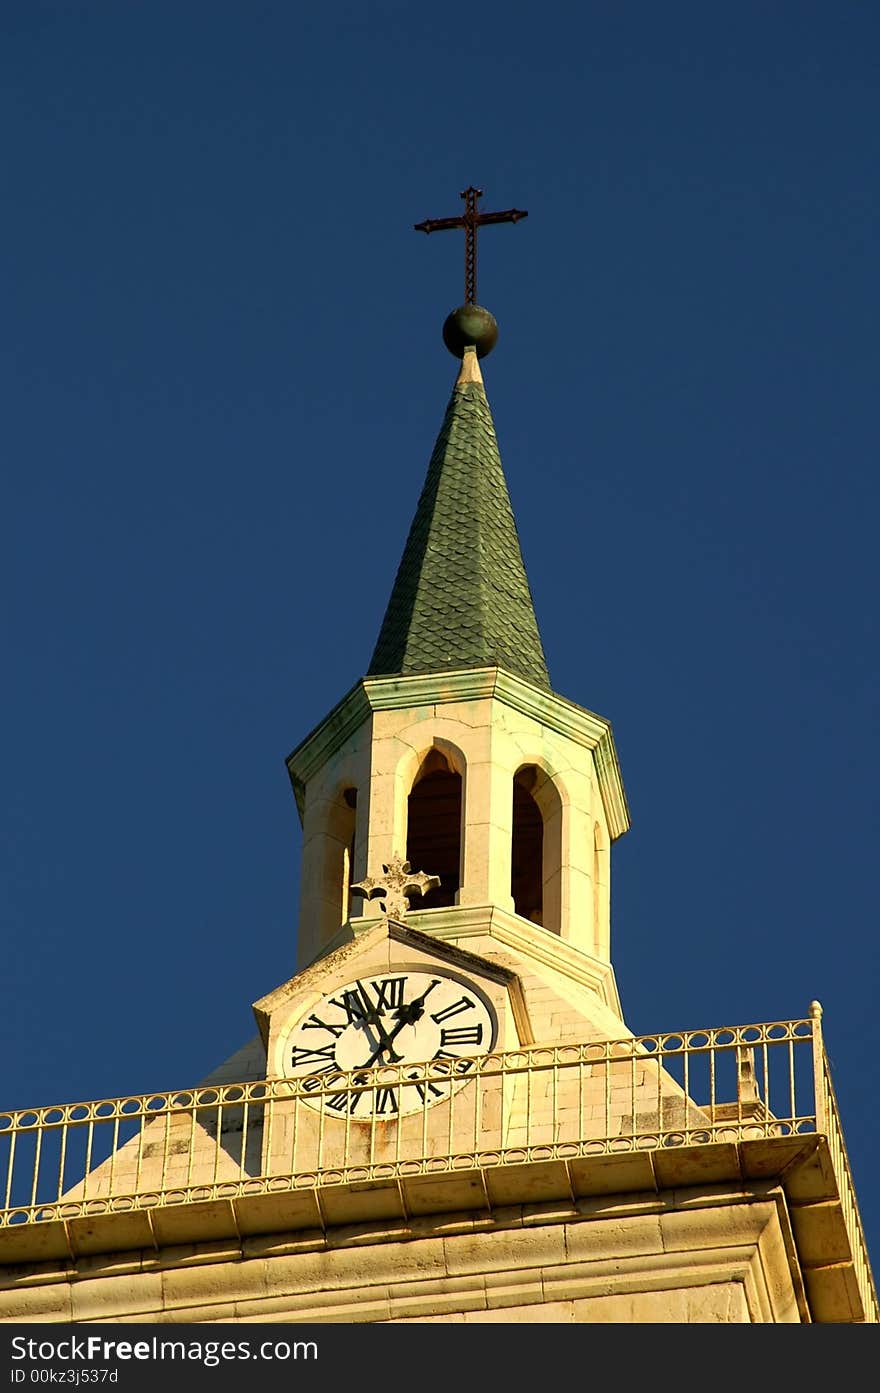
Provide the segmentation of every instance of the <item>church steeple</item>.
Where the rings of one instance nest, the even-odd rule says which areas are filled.
[[[416,224],[422,230],[465,229],[465,301],[446,318],[442,339],[461,365],[432,456],[367,674],[287,759],[303,826],[298,947],[302,966],[368,927],[377,914],[375,903],[358,898],[364,884],[377,885],[381,870],[399,862],[440,881],[412,910],[418,929],[453,942],[476,935],[527,937],[552,956],[591,976],[607,1007],[619,1013],[610,960],[610,846],[630,822],[609,722],[553,693],[479,362],[498,340],[497,321],[476,302],[476,227],[526,217],[522,210],[480,214],[475,207],[480,191],[470,188],[463,217]]]
[[[416,231],[464,230],[465,236],[465,302],[448,316],[442,331],[447,348],[462,364],[431,459],[367,676],[412,676],[493,667],[504,669],[547,690],[551,686],[492,419],[478,362],[497,342],[498,328],[494,317],[476,302],[477,229],[488,224],[515,223],[529,215],[522,209],[482,213],[477,206],[483,191],[471,185],[461,195],[466,207],[461,215],[416,223]]]
[[[478,361],[477,347],[473,343],[462,346],[462,364],[430,462],[369,669],[368,676],[403,675],[500,666],[546,689],[550,681],[493,424]]]

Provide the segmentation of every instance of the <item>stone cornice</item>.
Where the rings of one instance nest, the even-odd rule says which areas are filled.
[[[505,1300],[538,1305],[549,1300],[544,1282],[579,1297],[677,1288],[686,1272],[688,1285],[735,1281],[750,1285],[752,1320],[764,1323],[876,1323],[876,1304],[860,1295],[846,1241],[826,1136],[742,1140],[737,1147],[718,1145],[560,1158],[552,1142],[541,1147],[542,1159],[496,1156],[430,1175],[431,1209],[423,1199],[424,1176],[387,1174],[367,1184],[336,1173],[331,1184],[299,1175],[252,1179],[153,1197],[150,1207],[59,1217],[0,1230],[1,1320],[36,1321],[264,1319],[340,1319],[342,1291],[349,1290],[348,1317],[365,1321],[409,1317],[407,1282],[419,1281],[411,1293],[431,1296],[433,1314],[460,1312],[465,1292],[475,1307],[489,1306],[486,1272],[503,1273]],[[495,1248],[502,1260],[448,1264],[478,1236],[488,1258]],[[283,1280],[274,1282],[275,1300],[266,1294],[266,1273],[275,1261]],[[621,1247],[622,1227],[638,1225],[641,1242]],[[425,1244],[442,1243],[440,1262],[424,1263]],[[517,1235],[516,1251],[530,1260],[512,1260],[508,1234]],[[842,1257],[831,1263],[820,1259],[837,1243]],[[810,1202],[798,1198],[807,1184]]]
[[[494,667],[424,675],[366,678],[356,684],[317,727],[295,748],[286,762],[302,816],[303,789],[311,777],[375,711],[494,698],[594,753],[598,782],[612,840],[623,834],[630,826],[629,812],[611,725],[606,719],[552,692],[548,692],[503,669]]]
[[[301,819],[304,812],[304,789],[311,777],[372,714],[372,707],[363,681],[359,681],[300,743],[285,760]]]

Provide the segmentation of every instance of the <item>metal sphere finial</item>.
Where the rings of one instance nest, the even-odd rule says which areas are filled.
[[[478,358],[484,358],[492,349],[498,340],[498,325],[493,315],[487,310],[479,305],[467,303],[452,311],[444,323],[442,333],[444,342],[451,355],[462,359],[466,347],[471,346],[475,347]]]

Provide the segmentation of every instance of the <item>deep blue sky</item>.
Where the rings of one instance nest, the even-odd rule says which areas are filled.
[[[459,211],[459,190],[479,183],[485,208],[526,207],[528,220],[483,234],[478,292],[502,326],[485,374],[554,688],[613,721],[634,823],[613,855],[613,955],[627,1023],[636,1032],[799,1017],[818,996],[870,1246],[880,1254],[874,1033],[877,1002],[877,528],[879,9],[862,3],[499,4],[77,3],[6,0],[0,19],[2,457],[2,909],[4,970],[0,1107],[190,1085],[255,1031],[249,1004],[293,972],[300,832],[283,758],[366,670],[455,368],[439,337],[444,315],[462,299],[462,237],[415,235],[413,222]]]

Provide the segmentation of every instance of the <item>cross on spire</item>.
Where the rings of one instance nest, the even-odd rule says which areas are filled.
[[[484,192],[471,186],[459,195],[465,202],[465,213],[458,217],[439,219],[429,219],[414,225],[414,229],[428,233],[439,230],[465,229],[465,304],[476,304],[476,237],[478,227],[496,223],[515,222],[528,216],[527,211],[513,208],[502,212],[478,212],[477,202]]]
[[[351,886],[351,890],[367,899],[379,898],[382,911],[385,916],[401,921],[410,908],[407,895],[413,893],[424,895],[427,891],[440,885],[440,877],[422,872],[411,872],[409,861],[403,861],[396,852],[387,864],[383,864],[384,877],[367,876],[364,880]]]

